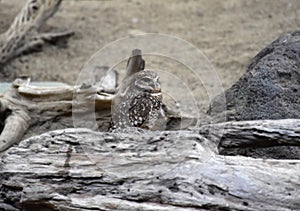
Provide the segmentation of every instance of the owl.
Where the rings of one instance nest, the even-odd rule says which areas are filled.
[[[112,117],[111,128],[114,129],[118,128],[137,127],[150,130],[160,130],[165,129],[166,122],[166,118],[163,107],[162,98],[161,88],[159,80],[159,77],[156,72],[143,70],[132,75],[124,80],[121,84],[112,103]]]

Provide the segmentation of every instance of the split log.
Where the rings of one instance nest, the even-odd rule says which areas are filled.
[[[62,39],[66,39],[73,35],[73,32],[42,32],[42,29],[49,18],[51,18],[56,12],[61,4],[62,0],[28,0],[28,1],[21,11],[16,17],[14,21],[10,27],[5,33],[0,35],[0,66],[2,70],[5,64],[15,58],[25,53],[30,52],[39,48],[48,42],[52,43]]]
[[[2,156],[1,171],[0,208],[7,210],[140,210],[197,210],[201,209],[210,210],[297,210],[300,206],[300,162],[288,160],[267,160],[248,158],[236,156],[224,156],[216,155],[209,149],[211,142],[197,133],[190,131],[141,132],[137,130],[121,131],[114,133],[95,132],[85,129],[66,129],[51,132],[22,141],[18,146],[10,148]]]

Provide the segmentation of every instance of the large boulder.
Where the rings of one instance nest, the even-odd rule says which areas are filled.
[[[251,63],[248,67],[246,72],[232,87],[225,91],[227,111],[221,111],[218,101],[219,97],[216,97],[213,101],[209,113],[218,122],[218,115],[226,113],[227,120],[238,120],[279,119],[300,118],[300,31],[295,32],[290,34],[286,34],[280,37],[256,55]]]

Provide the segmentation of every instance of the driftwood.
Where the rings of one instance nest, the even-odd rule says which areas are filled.
[[[72,107],[74,103],[73,98],[73,93],[80,93],[81,98],[80,101],[75,101],[76,112],[80,113],[87,112],[84,110],[85,105],[95,100],[95,106],[96,110],[100,110],[110,108],[111,100],[113,95],[101,92],[102,88],[89,85],[84,85],[80,87],[65,86],[57,87],[41,87],[33,86],[27,83],[27,80],[17,79],[9,90],[0,97],[0,115],[3,126],[0,136],[0,152],[5,150],[13,144],[19,141],[30,126],[48,121],[53,121],[55,118],[64,117],[72,114]]]
[[[6,210],[148,210],[283,210],[298,210],[300,206],[300,162],[288,160],[265,160],[234,156],[226,156],[216,155],[211,149],[217,147],[195,131],[141,132],[135,130],[106,133],[95,132],[85,129],[67,129],[48,133],[22,141],[18,146],[10,148],[2,156],[1,170],[0,207]]]
[[[0,35],[0,64],[1,70],[6,63],[19,56],[41,47],[47,42],[54,43],[62,39],[69,38],[74,32],[42,32],[43,27],[49,18],[51,18],[58,9],[62,1],[63,0],[28,0],[28,1],[21,11],[16,17],[14,21],[10,27],[5,33]],[[12,73],[7,73],[8,76]]]

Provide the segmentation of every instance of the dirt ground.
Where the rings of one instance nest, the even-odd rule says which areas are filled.
[[[59,31],[70,30],[77,34],[70,39],[67,48],[60,48],[53,46],[48,46],[41,52],[25,56],[13,63],[19,75],[30,75],[34,81],[58,81],[70,84],[75,84],[79,73],[84,65],[95,52],[111,42],[124,37],[138,33],[162,33],[177,36],[193,44],[203,52],[214,66],[225,89],[230,87],[244,72],[251,58],[255,56],[265,46],[282,34],[300,29],[300,0],[226,0],[165,0],[161,1],[155,0],[64,0],[57,14],[47,24]],[[0,32],[5,31],[26,0],[2,0],[0,4]]]

